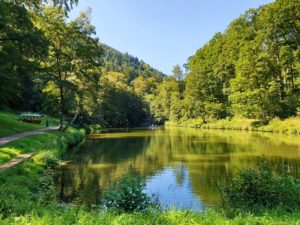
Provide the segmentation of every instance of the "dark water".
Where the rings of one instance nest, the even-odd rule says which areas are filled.
[[[109,133],[91,136],[76,154],[68,154],[65,159],[73,162],[57,173],[56,180],[56,185],[62,200],[90,206],[99,203],[102,191],[110,187],[123,176],[126,171],[137,171],[146,182],[146,192],[157,194],[163,206],[174,206],[178,208],[191,208],[200,210],[208,206],[217,206],[220,202],[220,195],[217,184],[228,183],[236,171],[242,168],[257,167],[258,162],[263,159],[269,163],[274,171],[279,171],[284,167],[296,176],[300,173],[300,137],[261,133],[250,133],[238,131],[231,131],[201,130],[185,128],[161,128],[156,130],[144,129],[116,131]]]

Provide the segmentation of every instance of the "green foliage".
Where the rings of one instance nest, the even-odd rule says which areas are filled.
[[[95,29],[90,23],[90,11],[83,13],[75,20],[68,23],[67,18],[63,10],[58,7],[46,7],[43,11],[42,15],[36,15],[35,20],[36,25],[43,31],[49,43],[48,54],[43,60],[42,67],[45,72],[40,78],[43,85],[43,92],[45,96],[45,109],[54,113],[59,105],[60,126],[63,127],[65,115],[69,114],[84,113],[86,104],[84,100],[89,101],[94,97],[97,90],[100,73],[97,69],[100,65],[102,52],[97,39],[92,36],[95,34]],[[57,106],[53,108],[53,103]]]
[[[42,167],[34,163],[29,161],[19,166],[6,171],[0,173],[0,178],[1,182],[0,191],[1,195],[0,196],[0,215],[6,216],[10,214],[23,214],[36,207],[41,207],[55,201],[56,195],[53,184],[52,177],[43,172]]]
[[[117,212],[125,212],[142,211],[147,209],[151,206],[153,206],[152,198],[143,192],[146,184],[139,179],[128,175],[125,175],[116,185],[115,189],[111,190],[107,190],[103,195],[103,207],[106,209],[111,209]]]
[[[120,52],[108,46],[103,44],[102,47],[103,47],[105,51],[104,62],[104,66],[103,66],[106,72],[116,72],[121,73],[125,75],[127,79],[127,83],[129,84],[140,77],[142,77],[146,79],[151,78],[152,78],[157,82],[161,81],[165,75],[162,73],[154,69],[150,66],[144,62],[135,57],[132,56],[127,53],[123,54]]]
[[[150,111],[154,116],[154,120],[158,123],[162,123],[168,120],[178,120],[180,116],[181,112],[180,88],[179,83],[172,77],[168,77],[160,84],[158,85],[157,90],[157,94],[150,99]]]
[[[278,118],[275,118],[269,121],[266,121],[254,119],[249,119],[243,118],[236,117],[232,118],[228,118],[220,120],[211,120],[205,124],[201,124],[201,128],[208,129],[218,129],[239,130],[258,131],[278,133],[295,134],[300,134],[300,121],[298,117],[293,117],[282,120]],[[189,120],[181,122],[180,124],[185,124],[190,127],[193,120]]]
[[[297,115],[300,104],[299,89],[300,85],[299,16],[300,1],[288,0],[279,0],[256,9],[249,10],[232,22],[224,33],[218,33],[189,59],[186,67],[188,72],[184,75],[179,65],[174,67],[173,76],[167,77],[141,60],[128,54],[123,54],[99,42],[95,35],[95,29],[90,20],[90,10],[85,11],[76,19],[72,21],[68,20],[67,13],[78,0],[56,0],[45,6],[43,0],[33,0],[19,1],[0,1],[0,13],[1,17],[0,28],[0,93],[0,107],[20,110],[43,111],[60,117],[62,127],[66,118],[80,126],[84,124],[100,124],[107,127],[126,126],[133,126],[155,122],[162,124],[169,120],[178,122],[201,119],[204,124],[212,120],[236,117],[269,121],[277,117],[282,119]]]
[[[232,181],[231,185],[223,187],[222,192],[224,201],[226,208],[232,208],[234,209],[258,212],[262,210],[278,208],[290,211],[297,210],[300,205],[300,180],[293,177],[286,172],[282,175],[275,174],[270,170],[264,166],[260,166],[259,170],[252,169],[248,169],[238,172]]]
[[[298,117],[293,117],[284,120],[278,119],[280,118],[275,118],[272,120],[265,126],[258,127],[259,132],[260,131],[271,132],[279,133],[296,134],[300,134],[300,121]]]
[[[181,81],[183,80],[183,76],[184,76],[183,72],[180,66],[181,65],[178,65],[174,66],[172,73],[174,74],[172,74],[176,81]]]
[[[146,119],[146,111],[142,97],[137,95],[130,86],[127,85],[126,76],[123,74],[115,72],[110,72],[103,75],[101,79],[101,89],[99,92],[99,94],[102,98],[97,107],[95,113],[102,112],[98,117],[98,120],[100,120],[101,124],[107,127],[120,127],[137,126]]]
[[[276,117],[287,118],[296,115],[300,102],[299,90],[300,86],[299,41],[300,43],[299,24],[296,19],[299,14],[300,2],[291,0],[279,0],[256,9],[251,9],[232,22],[224,33],[217,33],[210,41],[197,51],[195,55],[189,58],[187,67],[188,71],[186,75],[183,95],[171,102],[171,96],[162,96],[165,90],[158,87],[158,102],[154,97],[149,106],[154,117],[163,120],[173,120],[178,122],[201,118],[204,123],[214,120],[230,117],[243,117],[247,119],[257,119],[266,122]],[[177,66],[174,73],[176,77],[181,74]],[[172,114],[169,109],[175,109]],[[159,103],[161,98],[164,103]]]
[[[17,1],[4,1],[6,0],[0,2],[0,61],[0,94],[0,108],[4,108],[9,107],[15,109],[20,109],[21,107],[24,109],[37,110],[40,99],[40,93],[35,88],[35,82],[32,78],[37,74],[38,64],[38,59],[46,54],[47,45],[47,41],[41,31],[35,27],[31,20],[31,16],[30,13],[22,3]]]
[[[211,121],[207,123],[202,125],[201,127],[205,129],[220,129],[239,130],[256,130],[256,128],[260,121],[258,121],[254,119],[248,119],[235,117],[233,118],[228,118],[220,120],[215,121]]]
[[[49,2],[43,0],[5,1],[0,2],[0,13],[1,17],[0,28],[0,84],[0,108],[7,109],[43,112],[59,118],[61,128],[75,122],[80,126],[96,123],[109,127],[126,126],[137,126],[151,119],[148,104],[146,100],[147,95],[153,94],[158,83],[162,81],[164,74],[154,69],[144,62],[128,54],[123,54],[99,42],[95,35],[95,29],[90,20],[91,9],[80,13],[79,17],[70,21],[67,16],[69,10],[79,2],[75,0],[57,0]],[[70,123],[64,123],[67,119]]]

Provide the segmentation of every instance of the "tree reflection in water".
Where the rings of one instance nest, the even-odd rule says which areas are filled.
[[[101,199],[101,194],[103,190],[110,187],[121,178],[124,173],[132,169],[139,172],[140,176],[147,182],[147,192],[153,191],[163,199],[163,205],[174,205],[182,208],[193,207],[199,210],[208,205],[214,206],[220,203],[220,196],[217,184],[229,182],[235,172],[239,169],[257,166],[258,161],[262,158],[269,162],[274,171],[279,172],[284,165],[294,176],[299,176],[300,154],[300,142],[299,137],[264,133],[252,133],[237,131],[202,130],[182,128],[162,128],[155,130],[133,130],[95,135],[90,138],[81,148],[79,152],[75,154],[66,155],[66,160],[73,161],[68,167],[61,170],[56,177],[56,185],[62,200],[69,202],[75,202],[88,205],[98,204]]]

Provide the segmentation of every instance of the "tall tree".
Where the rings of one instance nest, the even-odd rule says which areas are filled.
[[[101,58],[101,50],[98,44],[98,41],[91,36],[94,34],[94,27],[90,25],[89,21],[88,14],[83,14],[74,22],[67,23],[65,12],[59,7],[48,7],[43,10],[43,15],[37,19],[37,25],[44,31],[45,35],[49,41],[49,50],[48,57],[44,59],[43,66],[46,72],[43,78],[45,84],[44,93],[48,94],[52,100],[55,99],[59,106],[60,116],[60,126],[63,130],[65,116],[69,114],[74,114],[75,110],[77,115],[81,104],[82,103],[84,91],[89,90],[89,85],[96,83],[97,85],[99,78],[96,69],[100,62]]]
[[[177,65],[175,66],[174,66],[172,71],[172,75],[175,79],[176,80],[179,82],[183,80],[183,75],[184,75],[182,70],[180,66],[181,65]]]
[[[34,97],[38,93],[34,93],[33,73],[34,75],[38,69],[38,62],[41,56],[45,55],[47,50],[47,41],[42,33],[31,21],[31,14],[23,5],[8,1],[0,1],[0,84],[1,82],[0,91],[0,107],[6,106],[17,109],[25,105],[27,110],[34,110]],[[27,99],[21,98],[25,95]]]

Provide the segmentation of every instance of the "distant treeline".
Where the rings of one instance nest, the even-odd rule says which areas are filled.
[[[183,82],[173,79],[165,80],[158,88],[158,93],[152,104],[151,110],[157,120],[184,120],[200,118],[205,122],[210,119],[219,119],[234,116],[267,120],[277,117],[284,118],[294,116],[299,113],[300,79],[299,75],[300,71],[300,0],[278,0],[273,3],[268,4],[257,9],[251,9],[232,22],[224,33],[218,33],[193,56],[188,60],[186,77]]]

